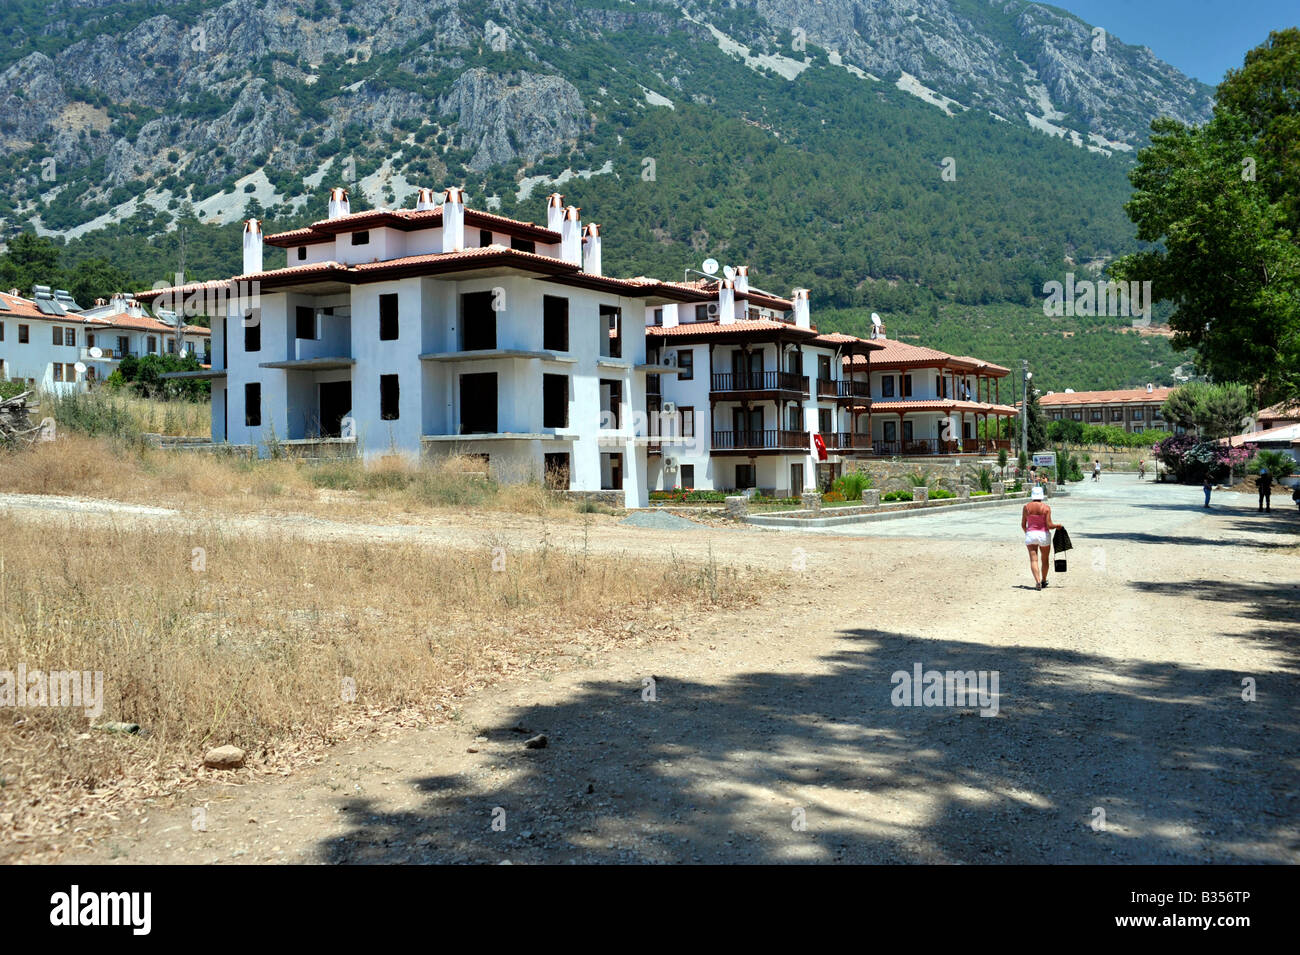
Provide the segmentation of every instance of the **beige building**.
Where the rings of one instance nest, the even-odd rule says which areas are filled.
[[[1048,393],[1040,396],[1039,403],[1048,421],[1073,420],[1085,425],[1105,425],[1121,427],[1126,431],[1164,430],[1178,432],[1184,430],[1163,419],[1160,408],[1175,388],[1171,387],[1157,387],[1149,383],[1144,388],[1098,391]]]

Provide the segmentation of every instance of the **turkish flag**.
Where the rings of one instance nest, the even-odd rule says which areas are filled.
[[[813,436],[813,441],[818,461],[825,461],[828,456],[825,443],[821,435],[815,433]]]

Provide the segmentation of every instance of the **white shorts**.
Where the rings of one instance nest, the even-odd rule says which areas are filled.
[[[1049,542],[1048,531],[1030,531],[1026,533],[1025,541],[1025,545],[1048,546]]]

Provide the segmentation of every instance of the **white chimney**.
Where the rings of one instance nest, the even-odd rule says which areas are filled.
[[[662,328],[676,327],[679,323],[679,306],[676,304],[665,304],[663,307],[663,317]]]
[[[736,304],[734,284],[733,280],[725,279],[719,283],[718,300],[719,324],[729,324],[735,322],[735,308]]]
[[[263,272],[263,235],[259,220],[250,217],[246,222],[243,234],[243,271],[245,275]]]
[[[582,263],[582,251],[581,247],[582,231],[579,206],[567,206],[564,210],[564,217],[561,230],[561,258],[565,261],[581,267]]]
[[[1153,383],[1147,383],[1146,387],[1146,391],[1148,394],[1153,393],[1154,387]]]
[[[796,326],[802,328],[811,328],[809,301],[809,289],[798,288],[793,290],[792,297],[794,321]]]
[[[593,223],[586,226],[583,231],[584,238],[583,263],[583,271],[593,275],[602,275],[601,252],[600,226]]]
[[[417,193],[416,211],[427,211],[436,209],[436,202],[433,190],[428,188],[420,188]]]
[[[563,194],[553,193],[547,198],[547,228],[554,232],[561,233],[564,216]]]
[[[349,215],[350,209],[347,190],[341,187],[331,189],[328,208],[328,218],[332,219]]]
[[[442,249],[444,253],[464,250],[464,190],[459,187],[450,187],[445,191],[442,209]]]
[[[748,266],[742,265],[736,267],[735,286],[736,293],[742,296],[747,295],[749,291],[748,270]]]

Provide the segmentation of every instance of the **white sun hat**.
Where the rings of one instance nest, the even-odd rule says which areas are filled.
[[[1040,486],[1034,486],[1031,492],[1031,500],[1044,500],[1044,489]]]

